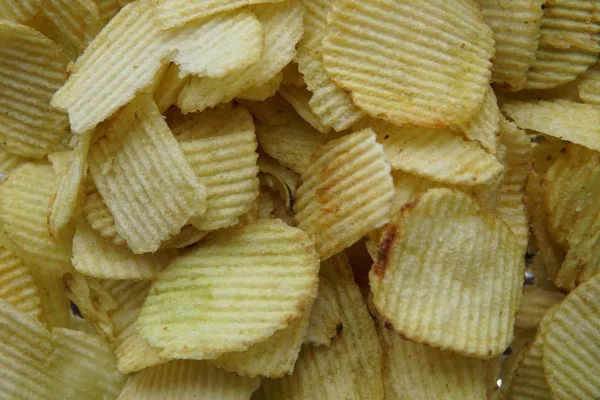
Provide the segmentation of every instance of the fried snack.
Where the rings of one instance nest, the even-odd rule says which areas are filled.
[[[157,251],[161,243],[180,231],[190,218],[203,215],[206,210],[206,188],[198,180],[194,171],[185,157],[176,140],[150,96],[146,95],[141,97],[120,112],[118,117],[111,126],[109,134],[90,147],[89,161],[90,173],[105,203],[114,218],[116,230],[135,254]],[[138,171],[134,176],[128,172],[132,169]]]
[[[4,72],[0,85],[0,136],[2,147],[11,152],[25,157],[40,158],[52,151],[66,133],[68,128],[68,118],[64,113],[51,107],[50,100],[54,93],[63,83],[68,75],[66,69],[68,58],[59,46],[32,28],[5,20],[0,20],[0,66]]]
[[[323,59],[325,68],[330,77],[340,86],[351,93],[353,102],[373,117],[382,118],[397,124],[411,123],[429,127],[442,127],[452,124],[460,124],[468,121],[481,105],[491,76],[491,59],[494,54],[494,41],[492,31],[485,23],[478,5],[472,0],[449,1],[445,0],[418,2],[404,0],[391,3],[383,0],[360,1],[356,0],[343,0],[337,2],[330,16],[326,35],[323,41]],[[433,21],[444,21],[443,25]],[[392,53],[386,49],[396,49]]]
[[[151,345],[162,349],[162,355],[174,358],[213,359],[223,353],[246,350],[252,345],[263,341],[300,318],[313,302],[318,286],[318,258],[311,241],[305,233],[278,220],[265,219],[243,226],[214,233],[187,253],[176,258],[158,277],[150,291],[138,319],[141,334]],[[179,327],[175,330],[167,327],[174,322]]]
[[[93,229],[98,231],[102,237],[110,239],[116,244],[121,245],[126,243],[124,239],[117,232],[114,219],[110,211],[104,202],[93,180],[89,177],[87,180],[85,187],[85,197],[83,209],[84,213],[89,224]]]
[[[264,48],[257,61],[247,67],[221,77],[193,77],[188,84],[182,90],[178,98],[177,105],[185,113],[203,110],[223,102],[228,102],[240,93],[248,88],[266,83],[276,75],[291,61],[295,54],[295,47],[303,32],[302,17],[304,10],[299,0],[289,0],[282,3],[265,4],[254,6],[250,8],[262,25],[264,36]],[[247,38],[240,41],[246,46]]]
[[[306,86],[303,75],[299,72],[297,63],[292,61],[283,69],[282,74],[283,72],[282,85],[293,86],[301,88]]]
[[[329,280],[322,278],[320,280],[318,294],[312,307],[308,329],[304,343],[319,346],[329,346],[332,340],[339,336],[343,329],[343,324],[339,302],[337,302],[334,288]]]
[[[298,227],[304,230],[314,239],[316,248],[322,261],[350,246],[372,230],[383,226],[389,219],[389,211],[394,193],[390,167],[385,158],[382,146],[376,142],[375,133],[370,128],[360,131],[329,142],[314,153],[309,165],[302,174],[302,182],[296,192],[297,200],[294,206]]]
[[[189,79],[189,76],[181,77],[178,65],[171,62],[162,76],[154,92],[154,99],[160,112],[165,113],[172,105],[176,103],[178,96],[182,89],[187,83]]]
[[[516,325],[517,329],[537,329],[545,313],[553,306],[561,302],[565,297],[562,293],[545,290],[537,287],[526,287],[524,289],[521,304],[516,316]]]
[[[0,148],[0,176],[2,177],[2,181],[4,181],[10,172],[20,165],[25,162],[25,159],[15,154],[9,152],[2,148]]]
[[[200,230],[192,225],[187,225],[182,228],[180,232],[166,241],[162,243],[160,249],[177,249],[184,248],[193,244],[199,241],[205,237],[209,234],[209,232]]]
[[[412,341],[454,351],[460,354],[480,358],[488,358],[502,354],[512,339],[515,315],[521,298],[524,262],[519,244],[512,232],[500,219],[480,209],[468,195],[451,189],[430,189],[414,202],[404,206],[384,231],[379,246],[377,257],[369,276],[375,306],[390,328]]]
[[[596,105],[600,105],[600,64],[597,63],[588,69],[585,73],[581,75],[577,81],[578,94],[581,100],[585,103]]]
[[[578,398],[585,399],[596,399],[600,394],[600,365],[597,361],[600,357],[598,345],[600,341],[600,315],[597,311],[600,307],[600,274],[596,274],[594,278],[580,285],[568,295],[558,307],[548,326],[548,330],[543,347],[543,365],[545,376],[552,393],[552,398],[562,400]]]
[[[481,106],[471,119],[465,123],[450,127],[456,131],[463,132],[467,139],[479,141],[483,147],[491,153],[495,154],[497,149],[500,126],[500,120],[502,115],[498,106],[497,99],[492,88],[488,87],[484,100]]]
[[[266,99],[275,95],[279,89],[283,78],[283,74],[284,73],[280,72],[271,79],[263,84],[251,87],[239,93],[236,97],[239,99],[243,99],[255,101],[262,101]]]
[[[279,90],[279,94],[287,101],[304,120],[321,133],[328,133],[331,129],[329,125],[324,125],[319,116],[310,108],[311,94],[306,87],[302,86],[300,87],[284,85]]]
[[[20,311],[36,318],[40,316],[42,312],[40,295],[38,287],[30,270],[17,255],[0,244],[0,299],[4,300]]]

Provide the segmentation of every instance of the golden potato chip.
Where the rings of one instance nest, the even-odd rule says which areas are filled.
[[[588,104],[581,104],[564,100],[542,101],[532,102],[512,101],[504,103],[501,107],[502,111],[517,124],[520,128],[533,130],[554,137],[581,145],[596,151],[600,151],[599,131],[600,121],[600,107]]]
[[[301,317],[304,311],[310,308],[317,291],[318,258],[311,241],[305,233],[278,220],[265,219],[240,227],[214,233],[187,253],[175,259],[165,270],[161,271],[146,300],[138,319],[141,334],[151,345],[162,349],[162,355],[178,358],[210,359],[227,352],[247,350],[251,345],[263,341]],[[178,329],[169,329],[170,324],[176,324]]]
[[[191,217],[203,215],[206,209],[206,190],[204,185],[200,183],[175,138],[157,108],[151,97],[144,95],[122,110],[112,126],[108,136],[101,139],[90,147],[89,161],[90,173],[103,199],[114,218],[116,230],[135,254],[156,251],[161,243],[180,231]],[[136,174],[132,175],[129,170],[135,170]]]
[[[305,86],[300,87],[285,85],[279,88],[279,94],[291,105],[302,118],[321,133],[325,133],[329,132],[331,127],[322,123],[319,116],[315,114],[310,106],[311,94]]]
[[[6,301],[18,310],[34,317],[39,317],[42,311],[41,306],[41,301],[38,288],[30,270],[18,256],[0,244],[0,298]]]
[[[177,64],[171,63],[161,78],[154,93],[154,99],[160,112],[163,113],[176,102],[180,92],[185,85],[189,81],[189,76],[181,77]]]
[[[594,278],[580,285],[568,295],[558,307],[548,326],[548,330],[543,347],[543,367],[546,379],[552,392],[552,398],[562,400],[579,398],[584,399],[596,399],[600,394],[600,365],[597,361],[600,357],[598,343],[600,343],[600,315],[597,311],[600,307],[600,274],[596,274]]]
[[[377,337],[373,321],[363,301],[361,293],[355,281],[346,255],[342,252],[323,262],[321,273],[322,279],[327,281],[333,289],[343,323],[339,337],[332,340],[329,347],[321,346],[304,345],[294,368],[294,373],[279,379],[263,379],[263,387],[266,399],[271,400],[282,399],[291,400],[312,399],[316,400],[337,399],[357,400],[361,399],[384,400],[384,391],[381,373],[382,367],[382,353]]]
[[[488,83],[491,77],[491,59],[494,53],[494,42],[492,30],[485,24],[477,3],[470,0],[453,1],[451,5],[447,0],[437,0],[425,2],[397,1],[392,3],[381,0],[358,1],[354,0],[343,0],[338,2],[331,13],[326,35],[323,41],[323,60],[326,71],[337,84],[351,93],[353,102],[372,116],[400,124],[407,123],[431,127],[442,127],[451,124],[460,124],[469,120],[483,102]]]
[[[6,182],[0,188],[0,217],[2,228],[12,244],[18,248],[17,255],[33,268],[38,269],[43,273],[48,275],[59,276],[72,270],[71,261],[71,245],[70,238],[64,239],[59,239],[51,237],[48,231],[47,218],[56,177],[51,166],[44,164],[25,163],[13,171]]]
[[[66,285],[62,277],[56,277],[38,274],[34,273],[39,271],[32,271],[41,301],[41,307],[42,313],[38,319],[49,329],[56,327],[70,327],[71,311],[70,302],[65,292]]]
[[[462,124],[450,127],[456,131],[463,132],[468,139],[479,141],[485,149],[492,153],[496,153],[498,142],[498,138],[500,127],[500,120],[502,116],[493,90],[490,86],[486,92],[484,100],[481,106],[471,119]]]
[[[393,168],[425,177],[440,182],[473,186],[484,183],[492,179],[502,171],[503,167],[494,155],[488,153],[475,142],[465,140],[459,135],[446,128],[440,129],[418,127],[410,124],[398,126],[382,120],[364,119],[353,128],[357,130],[370,127],[376,132],[378,141],[382,144],[388,161]]]
[[[110,239],[116,244],[121,245],[126,243],[124,239],[117,232],[114,219],[110,211],[104,202],[96,186],[91,178],[88,177],[85,188],[85,200],[83,208],[84,213],[88,222],[91,227],[99,232],[102,237]]]
[[[260,379],[244,377],[213,367],[202,361],[188,360],[177,360],[160,365],[148,368],[129,378],[117,400],[162,400],[167,399],[190,400],[248,400],[252,394],[260,385]]]
[[[220,103],[230,101],[239,93],[251,87],[264,84],[280,72],[292,59],[295,53],[295,45],[303,34],[302,16],[304,11],[300,0],[290,0],[282,3],[262,4],[250,8],[262,25],[264,34],[264,48],[258,60],[246,68],[240,69],[222,77],[193,77],[190,81],[182,90],[178,98],[177,105],[185,113],[196,111],[201,111],[208,107],[212,107]],[[243,38],[239,40],[246,47],[247,38]],[[219,54],[223,51],[219,48]]]
[[[44,1],[40,0],[3,0],[0,4],[0,19],[8,20],[18,22],[25,22],[34,16],[40,9]]]
[[[161,249],[175,249],[184,248],[193,244],[199,241],[208,235],[210,233],[207,231],[203,231],[198,229],[192,225],[187,225],[182,228],[180,232],[166,241],[161,244]]]
[[[303,75],[299,72],[297,62],[292,61],[282,71],[283,75],[282,80],[282,84],[290,86],[300,87],[304,87],[306,86]]]
[[[487,358],[502,354],[512,339],[514,319],[521,297],[524,263],[519,244],[512,232],[500,219],[480,209],[468,195],[451,189],[430,189],[414,202],[404,206],[394,219],[385,229],[380,242],[376,261],[370,271],[370,282],[375,306],[390,327],[412,341],[454,351],[460,354],[481,358]]]
[[[596,105],[600,105],[600,64],[598,63],[591,67],[584,73],[580,76],[577,82],[578,93],[581,100],[585,103]]]
[[[236,97],[242,99],[257,101],[262,101],[266,99],[275,95],[279,89],[283,78],[283,73],[281,72],[271,79],[264,83],[256,86],[251,87],[239,93]]]
[[[390,166],[386,161],[382,146],[376,142],[375,133],[370,128],[360,131],[329,142],[315,152],[308,167],[302,173],[302,181],[296,192],[297,200],[294,206],[298,227],[306,231],[315,241],[315,247],[322,261],[350,246],[372,230],[383,226],[389,219],[389,211],[394,194]]]
[[[53,150],[67,132],[68,120],[66,114],[51,107],[50,100],[54,93],[63,83],[68,75],[66,70],[68,58],[59,46],[32,28],[5,20],[0,20],[0,65],[3,71],[3,77],[0,83],[0,137],[3,147],[10,152],[27,157],[40,158]]]
[[[0,177],[2,177],[1,181],[4,181],[10,172],[20,165],[25,162],[25,159],[15,154],[9,152],[2,148],[0,148]]]
[[[526,79],[526,74],[530,66],[534,62],[540,36],[540,19],[543,13],[544,0],[513,0],[508,2],[501,0],[477,0],[481,7],[484,19],[494,33],[494,38],[496,45],[496,50],[493,60],[492,81],[510,90],[515,91],[521,90]]]
[[[153,1],[139,1],[125,6],[96,37],[77,60],[68,81],[55,95],[51,101],[54,106],[68,111],[72,130],[76,133],[81,133],[93,128],[133,99],[138,92],[153,83],[155,75],[162,65],[172,61],[178,64],[181,74],[198,74],[210,76],[225,76],[228,72],[247,66],[259,58],[262,29],[257,19],[248,11],[243,10],[216,16],[207,21],[198,21],[175,30],[163,31],[156,25]],[[239,45],[240,41],[249,45],[243,50]],[[114,62],[97,62],[106,59],[114,60]]]
[[[122,6],[119,0],[94,0],[98,8],[101,19],[106,23],[111,19],[118,13]]]
[[[551,45],[556,48],[569,48],[573,47],[586,50],[592,52],[600,52],[600,24],[598,20],[598,3],[594,0],[572,1],[574,0],[553,0],[545,5],[543,18],[541,22],[542,34],[541,40]]]
[[[306,105],[315,114],[317,122],[327,129],[331,127],[338,131],[347,129],[364,115],[363,111],[354,105],[349,94],[335,84],[327,73],[323,64],[323,39],[325,35],[329,17],[334,2],[330,0],[302,0],[306,10],[304,18],[305,33],[297,48],[296,62],[309,91],[306,95]],[[323,130],[314,125],[319,131]]]
[[[276,95],[260,102],[251,101],[240,99],[238,101],[241,105],[248,109],[254,118],[259,121],[271,125],[281,125],[286,123],[295,118],[296,114],[291,106],[278,93]]]
[[[537,329],[546,311],[556,304],[560,303],[565,297],[562,293],[544,290],[537,287],[527,286],[524,289],[521,304],[516,316],[516,327],[522,329]]]
[[[332,340],[341,334],[343,327],[343,323],[339,304],[336,299],[334,288],[329,280],[321,278],[319,284],[319,290],[311,311],[310,320],[304,344],[319,345],[329,346]]]

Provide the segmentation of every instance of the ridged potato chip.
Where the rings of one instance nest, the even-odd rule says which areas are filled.
[[[480,209],[468,195],[451,189],[431,189],[411,203],[404,206],[391,223],[386,226],[380,242],[376,261],[370,271],[370,282],[375,306],[392,329],[414,342],[422,343],[474,357],[487,358],[502,354],[512,339],[515,315],[521,298],[524,262],[520,247],[513,233],[500,219]]]
[[[4,181],[10,172],[27,160],[18,155],[11,153],[4,149],[0,147],[0,176],[2,177],[2,181]]]
[[[500,120],[502,115],[498,106],[497,99],[492,88],[490,86],[486,92],[485,98],[480,108],[473,116],[470,120],[462,124],[451,127],[451,129],[464,133],[467,139],[479,141],[485,149],[492,153],[496,153],[498,142],[498,138],[500,127]]]
[[[177,360],[160,365],[148,368],[129,378],[117,400],[161,400],[168,399],[189,400],[248,400],[252,394],[260,385],[260,379],[244,377],[213,367],[202,361],[188,360]]]
[[[580,285],[568,295],[558,307],[548,326],[548,330],[543,347],[543,365],[545,376],[551,390],[553,399],[565,400],[578,398],[583,399],[596,399],[600,394],[600,366],[598,362],[600,350],[598,343],[600,343],[600,315],[597,311],[600,307],[600,274],[596,274],[594,278]]]
[[[569,48],[574,47],[593,52],[600,52],[600,27],[598,5],[595,0],[554,0],[545,5],[544,10],[544,17],[542,21],[542,40],[550,44],[556,48]]]
[[[578,93],[581,100],[585,103],[596,105],[600,105],[600,64],[598,63],[591,67],[583,74],[579,78],[577,82]]]
[[[336,294],[331,282],[327,279],[321,278],[319,284],[319,290],[311,311],[310,320],[304,344],[319,345],[329,346],[332,340],[341,334],[343,327],[343,323],[339,304],[336,299]]]
[[[169,107],[176,103],[178,96],[182,89],[189,80],[189,76],[181,77],[177,64],[171,62],[162,76],[154,92],[154,99],[160,112],[165,113]]]
[[[321,133],[325,133],[329,132],[331,127],[323,124],[318,115],[314,113],[310,106],[311,94],[306,87],[302,86],[300,87],[284,85],[279,89],[279,94],[289,103],[302,118]]]
[[[553,306],[561,302],[565,297],[562,293],[545,290],[537,287],[530,287],[526,286],[524,289],[521,304],[516,316],[516,327],[519,329],[537,329],[545,313]]]
[[[271,79],[264,83],[256,86],[251,87],[243,91],[236,96],[239,99],[243,99],[255,101],[262,101],[266,99],[275,95],[279,89],[283,78],[283,74],[284,73],[280,72]]]
[[[87,179],[85,187],[85,197],[83,209],[84,213],[89,224],[93,229],[98,231],[102,237],[110,239],[116,244],[121,245],[126,243],[124,239],[119,235],[116,229],[114,218],[102,198],[94,182],[91,177]]]
[[[26,21],[33,17],[38,12],[44,0],[3,0],[0,4],[0,19],[4,19],[21,23]]]
[[[390,166],[386,161],[382,146],[376,142],[375,133],[370,128],[360,131],[329,142],[314,153],[308,167],[303,171],[300,184],[296,192],[297,202],[293,205],[299,228],[304,230],[314,239],[316,248],[322,261],[350,246],[372,230],[383,226],[389,219],[389,211],[394,193]]]
[[[240,227],[215,233],[185,254],[175,259],[165,270],[161,271],[146,300],[138,319],[141,334],[153,346],[163,349],[161,354],[175,358],[213,359],[222,353],[247,350],[251,345],[263,341],[300,318],[313,302],[318,286],[318,257],[308,236],[298,229],[290,227],[281,221],[265,219]],[[175,322],[178,327],[175,331],[168,327]]]
[[[91,146],[88,160],[91,175],[103,199],[114,218],[117,231],[135,254],[157,251],[161,243],[180,231],[191,217],[204,215],[206,208],[206,187],[201,184],[151,97],[142,96],[120,112],[118,117],[111,126],[109,134]],[[129,170],[135,170],[136,174],[132,175]]]
[[[0,298],[6,301],[19,310],[33,317],[38,317],[42,312],[39,291],[31,271],[18,256],[0,244]]]
[[[50,101],[54,93],[63,83],[67,77],[67,56],[57,44],[32,28],[5,20],[0,20],[0,65],[3,71],[3,77],[0,83],[0,137],[3,147],[10,152],[27,157],[40,158],[52,151],[66,133],[68,128],[68,118],[66,114],[51,107]]]
[[[337,2],[330,16],[326,35],[323,41],[323,60],[326,71],[335,82],[351,94],[353,102],[372,116],[400,124],[407,123],[431,127],[439,127],[467,122],[482,104],[491,74],[491,59],[494,54],[494,41],[492,31],[485,23],[478,5],[472,0],[415,2],[407,0],[392,2],[381,0],[359,1],[355,0],[343,0]]]

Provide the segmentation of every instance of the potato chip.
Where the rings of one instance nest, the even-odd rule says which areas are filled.
[[[187,225],[182,228],[180,232],[166,241],[161,244],[161,249],[177,249],[184,248],[193,244],[199,241],[208,235],[210,233],[207,231],[203,231],[198,229],[192,225]]]
[[[300,87],[284,85],[279,90],[279,94],[291,105],[302,118],[321,133],[325,133],[329,132],[331,127],[323,124],[318,115],[315,114],[310,106],[311,94],[304,86]]]
[[[297,200],[294,206],[298,227],[306,231],[315,241],[315,246],[322,260],[326,259],[351,245],[375,228],[383,226],[389,219],[389,211],[394,194],[390,166],[386,161],[382,146],[376,142],[375,133],[370,128],[329,142],[314,153],[309,165],[302,174],[302,182],[296,192]]]
[[[121,245],[126,243],[124,239],[117,232],[114,219],[110,211],[104,202],[96,186],[91,178],[89,178],[86,183],[85,192],[85,202],[83,207],[84,213],[89,224],[93,229],[98,231],[102,237],[110,239],[116,244]]]
[[[292,61],[282,71],[283,75],[282,80],[282,84],[289,86],[293,86],[301,88],[306,86],[303,75],[299,72],[297,63]]]
[[[152,400],[174,399],[185,400],[211,400],[215,399],[230,400],[247,400],[260,385],[260,379],[244,377],[215,368],[202,361],[188,360],[177,360],[146,369],[137,374],[130,377],[117,400],[135,400],[139,399]]]
[[[262,101],[266,99],[275,95],[279,89],[283,78],[283,73],[281,72],[271,79],[263,84],[251,87],[243,91],[236,96],[237,98],[242,99],[257,101]]]
[[[514,317],[520,301],[524,269],[524,262],[519,244],[510,229],[498,218],[481,210],[469,196],[451,189],[431,189],[403,208],[385,229],[379,245],[377,260],[370,271],[370,282],[376,307],[390,327],[412,341],[454,351],[460,354],[481,358],[489,358],[502,353],[512,340]]]
[[[492,30],[484,23],[478,4],[470,0],[453,1],[439,0],[425,2],[399,1],[391,3],[381,0],[360,1],[352,0],[342,0],[337,3],[330,16],[327,34],[323,40],[323,59],[326,71],[337,84],[351,93],[353,102],[372,116],[400,124],[407,123],[431,127],[439,127],[467,122],[482,104],[491,74],[491,59],[494,54],[494,43]]]
[[[382,144],[388,161],[393,168],[425,177],[436,181],[450,184],[477,185],[484,183],[492,179],[502,171],[503,166],[493,155],[488,153],[475,142],[466,141],[456,133],[446,128],[440,129],[418,127],[413,125],[398,126],[382,120],[366,119],[354,126],[356,130],[370,127],[376,132],[378,141]]]
[[[208,107],[212,107],[220,103],[230,101],[239,93],[251,87],[264,84],[280,72],[292,59],[295,53],[295,46],[303,32],[302,17],[304,10],[299,0],[290,0],[282,3],[264,4],[250,8],[263,26],[264,38],[264,48],[258,60],[246,68],[240,69],[222,77],[193,77],[188,84],[182,89],[177,102],[178,107],[185,113],[196,111],[201,111]],[[247,39],[243,38],[239,40],[246,46]]]
[[[597,311],[600,307],[600,274],[596,274],[594,278],[580,285],[568,295],[558,307],[548,326],[548,330],[543,347],[543,367],[546,378],[551,390],[553,399],[596,399],[600,394],[600,365],[597,361],[600,357],[598,343],[600,343],[600,315]]]
[[[240,99],[238,101],[241,105],[248,109],[254,118],[259,121],[271,125],[282,125],[292,120],[296,115],[293,108],[278,94],[261,102],[257,102]]]
[[[580,76],[577,82],[578,93],[581,100],[585,103],[596,105],[600,105],[600,64],[598,63],[591,67],[584,73]]]
[[[481,106],[471,119],[465,123],[450,128],[456,131],[463,132],[468,139],[479,141],[485,149],[492,153],[496,153],[498,142],[498,138],[500,127],[500,120],[502,116],[493,90],[490,86],[486,92],[484,100]]]
[[[163,113],[176,102],[180,92],[185,85],[189,81],[189,76],[184,77],[180,77],[180,72],[177,64],[171,63],[161,78],[154,93],[154,99],[160,112]]]
[[[493,60],[492,81],[512,91],[517,91],[521,89],[526,79],[526,74],[530,66],[534,62],[540,34],[540,19],[543,13],[542,7],[545,2],[544,0],[519,0],[506,2],[501,0],[477,0],[481,6],[484,19],[494,33],[494,39],[496,43],[496,50]]]
[[[66,69],[68,58],[59,46],[32,28],[2,19],[0,23],[0,64],[3,71],[3,78],[0,84],[0,136],[3,147],[10,152],[27,157],[41,158],[52,150],[66,133],[68,126],[68,118],[64,113],[51,107],[50,100],[55,91],[62,85],[67,76]]]
[[[531,102],[513,101],[505,103],[501,106],[502,111],[517,124],[520,128],[533,130],[554,137],[581,145],[596,151],[600,151],[600,142],[598,138],[600,134],[598,127],[600,123],[600,108],[596,106],[587,104],[580,104],[563,100],[543,101]]]
[[[0,4],[0,19],[8,20],[18,22],[25,22],[34,16],[40,9],[44,1],[40,0],[3,0]]]
[[[548,309],[562,301],[565,297],[562,293],[545,290],[536,287],[526,286],[524,289],[521,304],[516,316],[516,327],[522,329],[537,329],[544,315]]]
[[[0,188],[0,216],[2,228],[10,241],[18,248],[17,255],[33,268],[38,269],[46,275],[59,276],[72,270],[71,261],[71,246],[70,239],[59,239],[51,237],[48,231],[47,218],[56,177],[50,165],[27,163],[14,170],[10,175],[8,179]]]
[[[542,34],[541,40],[552,45],[554,48],[569,48],[573,47],[593,52],[600,52],[600,24],[598,20],[597,2],[593,0],[574,1],[572,0],[554,0],[545,5],[543,18],[541,22]]]
[[[156,251],[161,243],[180,231],[190,217],[203,215],[206,209],[206,187],[197,181],[196,175],[152,99],[148,96],[143,96],[123,110],[112,126],[109,136],[102,138],[90,148],[89,163],[91,175],[114,219],[117,232],[122,236],[135,254]],[[131,169],[136,171],[135,176],[130,173]]]
[[[111,19],[118,13],[122,6],[119,0],[94,0],[99,10],[100,18],[106,23]]]
[[[310,239],[301,231],[278,220],[260,220],[252,224],[215,233],[189,252],[177,258],[164,270],[160,273],[145,302],[138,320],[141,334],[152,346],[164,349],[161,354],[175,358],[210,359],[227,352],[247,350],[251,345],[263,341],[300,318],[305,310],[309,309],[317,292],[318,280],[318,259]],[[177,324],[177,330],[169,329],[170,324]]]
[[[361,293],[354,280],[348,259],[344,253],[339,253],[323,263],[321,271],[322,280],[327,280],[334,292],[343,323],[339,337],[331,341],[330,347],[320,346],[304,345],[292,374],[276,380],[268,379],[262,380],[266,399],[271,400],[279,399],[296,400],[311,398],[315,400],[336,399],[364,399],[381,400],[385,397],[381,373],[382,365],[382,353],[372,320],[362,298]]]
[[[6,301],[20,311],[37,318],[42,312],[41,305],[41,301],[38,288],[30,270],[22,261],[18,256],[8,249],[0,245],[0,298]]]
[[[2,178],[2,182],[5,180],[9,173],[24,162],[25,162],[25,159],[15,154],[9,152],[2,148],[0,148],[0,175]]]
[[[37,287],[41,302],[41,307],[42,313],[38,319],[49,329],[56,327],[69,327],[71,316],[71,304],[65,292],[66,285],[62,277],[56,277],[37,274],[35,270],[32,273]]]
[[[257,158],[257,141],[251,115],[243,108],[227,106],[207,110],[202,113],[194,115],[178,123],[171,124],[185,158],[190,165],[199,183],[206,188],[206,214],[195,216],[189,221],[199,230],[212,230],[235,225],[241,215],[249,211],[258,196],[259,188]]]
[[[304,343],[314,345],[322,345],[329,346],[332,340],[341,334],[343,327],[343,323],[339,304],[336,299],[334,288],[329,280],[321,278],[320,280],[318,293],[312,308],[310,318],[308,329]]]
[[[255,61],[261,53],[258,44],[262,39],[262,30],[258,21],[250,12],[243,10],[217,16],[207,21],[198,21],[176,30],[162,31],[155,23],[153,2],[143,1],[132,3],[123,8],[96,37],[77,61],[67,82],[52,98],[52,105],[68,111],[72,130],[76,133],[81,133],[93,128],[135,97],[136,93],[151,84],[161,65],[173,61],[177,63],[182,74],[192,73],[213,76],[223,76],[231,71],[245,67]],[[239,42],[248,42],[247,51],[240,51]],[[97,62],[106,59],[115,60],[109,63]]]
[[[556,283],[559,287],[573,289],[577,283],[584,282],[590,279],[600,271],[600,255],[597,250],[600,243],[600,210],[596,199],[593,205],[585,209],[579,216],[567,239],[569,243],[569,249],[566,255],[565,260],[557,276]]]

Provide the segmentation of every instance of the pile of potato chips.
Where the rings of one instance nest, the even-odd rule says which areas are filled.
[[[600,0],[0,0],[0,391],[0,398],[9,400],[54,399],[392,400],[397,399],[599,399],[600,391]]]

